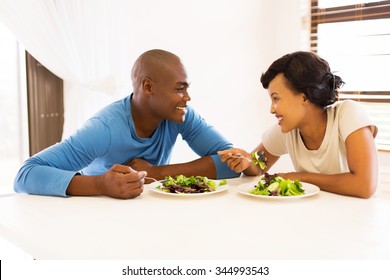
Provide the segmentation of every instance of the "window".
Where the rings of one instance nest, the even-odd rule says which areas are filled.
[[[0,167],[1,171],[0,182],[0,192],[6,189],[11,189],[13,185],[13,181],[17,171],[21,164],[28,154],[28,142],[24,140],[27,134],[27,111],[25,85],[25,81],[23,77],[25,70],[24,61],[20,60],[23,56],[24,52],[20,47],[11,33],[0,23],[0,111],[1,115],[0,126],[1,135],[0,140]]]
[[[333,72],[337,73],[346,83],[340,91],[340,99],[352,99],[360,101],[364,106],[379,129],[376,141],[377,146],[379,150],[390,151],[390,80],[388,76],[388,68],[390,64],[390,1],[367,1],[363,2],[355,0],[311,0],[311,6],[310,47],[312,51],[317,53],[329,62]]]

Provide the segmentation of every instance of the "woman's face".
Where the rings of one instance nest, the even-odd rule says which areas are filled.
[[[272,102],[271,107],[271,113],[274,114],[277,119],[283,133],[286,133],[296,128],[299,128],[303,121],[306,113],[306,105],[308,101],[303,93],[299,93],[291,89],[288,85],[288,81],[285,77],[283,73],[279,73],[269,84],[268,91]]]

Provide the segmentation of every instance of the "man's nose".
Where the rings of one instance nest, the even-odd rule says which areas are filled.
[[[183,96],[183,100],[185,100],[187,102],[191,100],[191,98],[188,93],[187,90]]]

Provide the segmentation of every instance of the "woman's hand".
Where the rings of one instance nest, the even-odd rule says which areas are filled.
[[[220,154],[221,160],[222,162],[226,162],[228,167],[237,173],[243,172],[245,170],[251,166],[251,154],[242,149],[236,148],[226,150],[217,152],[219,156]]]

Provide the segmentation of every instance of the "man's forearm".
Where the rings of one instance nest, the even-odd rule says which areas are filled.
[[[66,191],[66,194],[68,195],[87,196],[100,195],[103,193],[99,192],[97,181],[98,176],[81,176],[75,175],[72,179]]]
[[[212,179],[215,179],[217,175],[215,165],[213,160],[210,156],[206,156],[190,162],[169,165],[159,166],[154,166],[155,171],[148,172],[148,176],[160,180],[164,179],[167,175],[174,176],[180,175],[191,176],[205,176]]]

